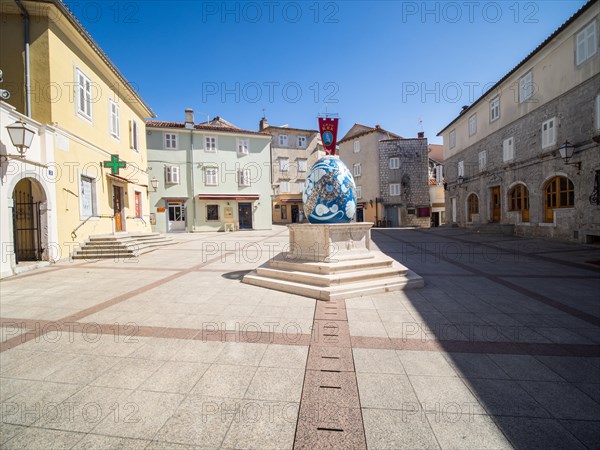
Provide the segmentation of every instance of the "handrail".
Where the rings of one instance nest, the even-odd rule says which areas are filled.
[[[103,215],[93,216],[93,215],[88,217],[82,222],[73,230],[72,229],[71,236],[74,241],[77,237],[76,231],[80,228],[91,219],[94,218],[107,218],[114,219],[114,215]]]

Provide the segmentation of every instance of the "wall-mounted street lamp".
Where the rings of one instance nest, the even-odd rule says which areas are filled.
[[[34,129],[29,125],[21,119],[19,119],[14,123],[6,127],[10,138],[13,144],[17,149],[21,157],[24,157],[26,151],[30,148],[34,135],[36,134]]]
[[[159,184],[159,181],[154,175],[150,181],[151,187],[152,187],[154,192],[156,192]]]
[[[578,172],[581,171],[581,162],[574,163],[568,162],[572,157],[574,153],[575,146],[568,141],[564,141],[566,142],[559,147],[560,155],[566,165],[576,166],[578,168]]]
[[[462,185],[464,181],[464,178],[461,174],[459,177],[458,175],[457,183],[460,185]]]

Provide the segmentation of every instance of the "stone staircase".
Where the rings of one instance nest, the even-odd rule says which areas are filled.
[[[489,223],[473,227],[473,231],[477,233],[483,234],[496,235],[506,235],[510,236],[514,235],[515,226],[511,224]]]
[[[72,257],[74,259],[96,260],[99,259],[113,259],[134,258],[163,246],[177,243],[169,237],[156,233],[137,233],[133,234],[125,233],[115,233],[115,234],[91,236],[75,251]]]

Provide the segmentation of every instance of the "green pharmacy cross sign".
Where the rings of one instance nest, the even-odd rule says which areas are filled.
[[[116,175],[118,175],[121,168],[125,169],[126,167],[126,162],[124,161],[120,161],[119,159],[119,155],[113,154],[111,156],[111,160],[109,161],[104,161],[103,163],[103,167],[112,169],[111,170],[111,174]]]

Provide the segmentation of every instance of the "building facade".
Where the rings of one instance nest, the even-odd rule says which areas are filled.
[[[192,232],[237,230],[242,229],[270,229],[272,222],[271,209],[270,134],[240,129],[219,117],[200,124],[194,123],[193,111],[187,109],[184,122],[147,121],[146,128],[148,143],[149,167],[151,189],[150,196],[151,221],[153,229],[160,232],[170,232],[185,231]]]
[[[378,145],[381,201],[383,212],[383,219],[386,227],[416,227],[429,228],[431,223],[431,213],[429,191],[429,164],[427,139],[423,138],[407,139],[397,138],[381,140]]]
[[[446,201],[448,219],[462,227],[491,223],[514,225],[516,234],[592,243],[600,241],[600,207],[598,197],[598,187],[600,176],[600,53],[598,49],[598,35],[600,28],[598,2],[590,1],[550,36],[485,94],[468,107],[438,134],[444,138],[445,175],[448,186]],[[570,158],[561,158],[561,151],[574,151]]]
[[[318,131],[285,127],[269,126],[264,116],[260,122],[259,130],[272,134],[271,149],[271,170],[273,194],[272,201],[272,209],[273,223],[281,224],[298,223],[305,221],[302,204],[302,194],[306,177],[313,164],[321,157],[325,155]]]
[[[443,172],[443,145],[428,144],[429,152],[429,193],[431,209],[431,226],[436,227],[442,225],[446,222],[445,215],[445,194]]]
[[[338,155],[353,174],[356,186],[357,208],[355,219],[358,222],[372,222],[378,227],[385,215],[384,205],[379,203],[381,195],[380,174],[379,141],[383,139],[398,138],[401,137],[378,126],[371,127],[355,123],[339,142]]]
[[[143,130],[144,118],[154,116],[151,110],[61,0],[45,1],[2,2],[3,23],[0,32],[1,45],[0,64],[4,80],[2,87],[10,93],[9,103],[19,113],[30,118],[45,130],[53,129],[53,148],[44,151],[53,151],[52,187],[56,192],[53,213],[57,219],[56,242],[51,243],[57,250],[55,259],[66,259],[89,235],[119,232],[150,232],[148,209],[146,144]],[[25,21],[30,32],[24,39]],[[23,177],[30,178],[33,185],[38,182],[24,173]],[[10,201],[14,193],[7,192]],[[39,252],[31,257],[39,258]]]

